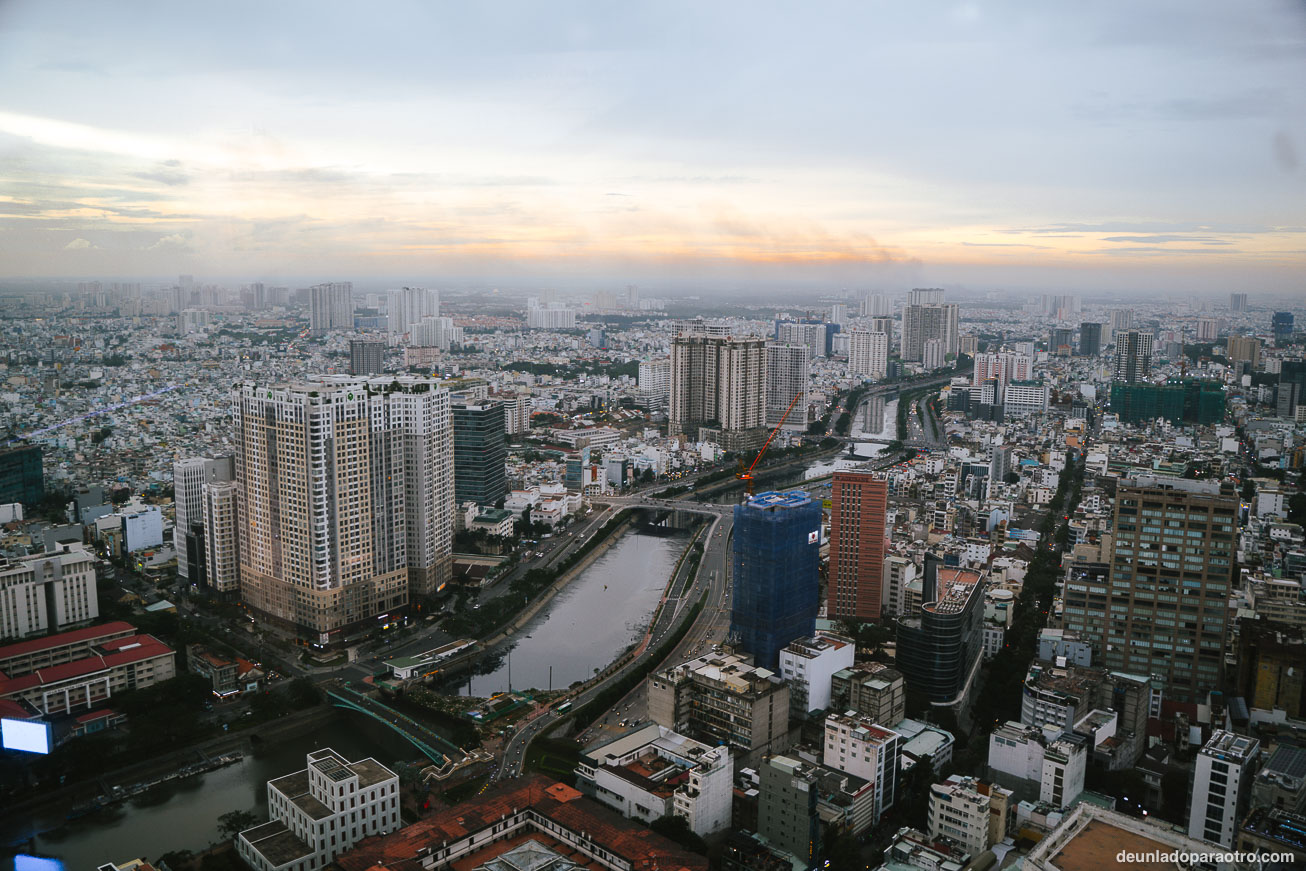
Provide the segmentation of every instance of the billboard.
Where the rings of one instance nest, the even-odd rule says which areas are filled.
[[[37,721],[0,718],[0,744],[4,749],[48,755],[53,750],[52,728],[49,723]]]

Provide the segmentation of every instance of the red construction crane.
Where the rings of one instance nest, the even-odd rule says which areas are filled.
[[[754,477],[752,472],[767,450],[771,442],[780,430],[797,400],[803,393],[796,393],[780,420],[771,432],[751,465],[736,474],[737,478],[745,483],[747,497],[753,495],[753,489]]]

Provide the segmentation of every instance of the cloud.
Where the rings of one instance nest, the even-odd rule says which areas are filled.
[[[189,233],[177,233],[163,236],[144,250],[189,250]]]
[[[64,246],[64,250],[78,250],[93,249],[97,247],[88,240],[79,237],[71,241]]]
[[[160,161],[153,170],[131,173],[132,177],[144,180],[157,182],[169,186],[187,185],[190,181],[190,175],[182,167],[180,160],[175,160]]]

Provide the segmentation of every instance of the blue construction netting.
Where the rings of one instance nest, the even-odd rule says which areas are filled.
[[[732,634],[743,650],[753,655],[756,666],[777,670],[779,651],[793,639],[813,635],[819,602],[819,554],[822,507],[801,491],[759,493],[734,509]]]

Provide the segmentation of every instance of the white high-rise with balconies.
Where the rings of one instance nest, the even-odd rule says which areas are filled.
[[[353,326],[353,315],[352,282],[338,282],[313,286],[310,290],[310,328],[314,335],[321,335],[334,330],[351,330]]]
[[[396,335],[408,334],[415,325],[421,323],[424,318],[439,316],[439,296],[437,291],[423,288],[406,287],[386,291],[387,328],[389,333]]]
[[[177,557],[177,571],[179,577],[192,583],[201,583],[202,577],[191,577],[191,566],[198,566],[202,556],[203,488],[206,484],[232,480],[234,476],[233,457],[215,458],[195,457],[173,461],[174,519],[173,539]]]
[[[883,379],[886,375],[890,337],[887,333],[858,329],[852,329],[849,334],[849,374],[854,377],[865,377],[875,379]]]
[[[807,424],[806,415],[806,392],[809,375],[810,348],[801,344],[772,342],[767,344],[767,426],[775,427],[784,417],[786,428],[805,429]],[[785,419],[786,410],[790,413]]]

